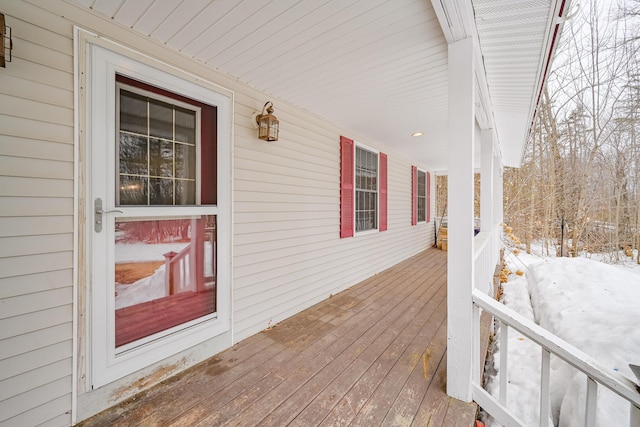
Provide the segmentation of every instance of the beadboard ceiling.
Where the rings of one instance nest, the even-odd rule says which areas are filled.
[[[447,98],[447,41],[460,37],[454,17],[463,2],[472,16],[466,27],[466,33],[477,32],[485,66],[488,95],[483,102],[493,104],[500,142],[506,163],[517,163],[540,84],[549,44],[550,17],[558,0],[440,0],[402,0],[70,0],[75,4],[92,10],[153,39],[247,85],[265,92],[265,99],[284,101],[326,119],[358,137],[400,153],[426,169],[446,170]],[[425,132],[423,137],[411,137],[413,132]],[[494,116],[489,115],[484,125],[491,125]],[[500,121],[509,132],[500,130]]]

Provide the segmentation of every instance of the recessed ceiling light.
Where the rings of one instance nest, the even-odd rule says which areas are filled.
[[[416,132],[411,135],[414,137],[419,137],[424,135],[424,132]]]

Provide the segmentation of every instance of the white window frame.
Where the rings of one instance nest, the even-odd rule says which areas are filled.
[[[380,222],[380,151],[355,141],[354,140],[353,169],[353,189],[354,187],[353,196],[354,197],[353,204],[354,209],[353,216],[353,224],[354,236],[357,236],[371,234],[379,232]],[[363,150],[368,151],[376,155],[377,162],[376,171],[377,176],[376,179],[376,223],[374,228],[357,232],[357,194],[358,192],[356,176],[357,162],[357,151],[359,148]]]
[[[87,55],[86,68],[88,93],[86,107],[87,146],[90,152],[94,140],[115,141],[116,123],[116,73],[124,75],[210,105],[217,106],[217,206],[187,206],[171,207],[170,211],[178,215],[216,214],[217,218],[217,280],[216,311],[214,315],[173,328],[155,339],[124,351],[116,350],[115,343],[112,339],[114,332],[114,298],[113,285],[104,289],[92,289],[90,276],[101,273],[92,270],[93,252],[99,249],[92,246],[93,224],[89,221],[85,224],[86,236],[86,268],[89,273],[87,284],[87,312],[90,324],[87,339],[87,354],[91,368],[89,382],[92,388],[100,387],[229,331],[231,322],[231,283],[230,264],[231,242],[231,166],[232,92],[201,81],[197,82],[192,76],[173,69],[132,52],[121,53],[105,48],[99,43],[87,42]],[[103,170],[85,170],[89,183],[93,176],[106,176],[106,180],[115,180],[115,170],[108,170],[107,161]],[[127,216],[136,216],[135,211],[144,209],[144,215],[166,215],[166,209],[159,207],[130,208]],[[90,184],[85,189],[85,199],[92,205],[92,188]],[[106,156],[115,156],[115,152],[107,152]],[[87,162],[86,168],[90,168],[91,162]]]
[[[426,223],[427,213],[427,192],[428,194],[427,187],[427,171],[417,168],[417,175],[416,177],[417,181],[416,186],[417,184],[416,191],[416,223]],[[421,196],[419,192],[420,184],[420,173],[424,173],[424,193],[422,196],[425,202],[424,217],[422,220],[419,216],[420,212],[419,203]]]

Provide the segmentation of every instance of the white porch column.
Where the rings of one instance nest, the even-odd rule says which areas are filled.
[[[504,207],[503,194],[503,167],[499,153],[496,153],[494,164],[494,172],[493,170],[494,177],[493,181],[494,189],[494,219],[496,224],[501,224],[504,220],[503,211]]]
[[[481,130],[481,193],[480,208],[481,232],[492,232],[495,224],[494,211],[495,206],[494,203],[494,160],[493,151],[495,134],[493,129]]]
[[[472,294],[474,275],[473,219],[474,215],[474,159],[475,99],[474,42],[471,37],[448,44],[448,51],[449,133],[448,150],[448,297],[447,306],[448,311],[447,320],[448,331],[447,354],[447,394],[453,397],[467,402],[471,401],[472,356],[473,344],[473,325]]]

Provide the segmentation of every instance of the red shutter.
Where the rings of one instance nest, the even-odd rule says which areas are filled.
[[[340,188],[340,238],[351,237],[354,235],[354,168],[354,144],[353,140],[341,136],[341,165]]]
[[[417,225],[417,196],[418,178],[417,167],[412,165],[412,196],[411,203],[412,201],[411,220],[411,225]]]
[[[430,173],[426,171],[426,221],[430,223]]]
[[[387,155],[383,153],[380,153],[379,158],[379,170],[380,192],[379,211],[380,209],[379,218],[380,223],[379,226],[379,231],[383,231],[387,230]]]

